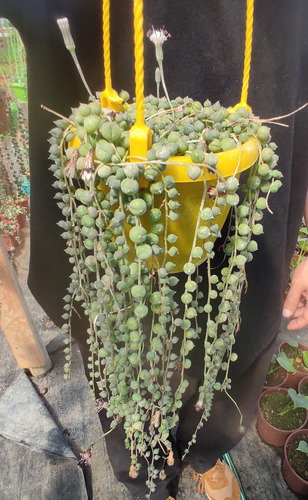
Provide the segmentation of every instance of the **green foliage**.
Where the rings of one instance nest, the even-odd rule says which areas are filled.
[[[282,416],[296,408],[303,408],[308,411],[308,396],[305,396],[300,393],[297,393],[293,388],[289,388],[291,389],[288,389],[288,393],[291,399],[290,403],[287,404],[282,410],[279,414]]]
[[[308,229],[305,222],[304,218],[302,218],[301,226],[299,230],[296,247],[290,263],[290,268],[287,285],[287,291],[289,290],[294,272],[295,270],[308,254]]]
[[[267,374],[269,375],[273,373],[277,368],[277,356],[274,354],[272,357],[272,359],[269,366]]]
[[[293,364],[293,359],[288,358],[285,352],[281,351],[277,356],[277,362],[287,371],[291,373],[294,373],[295,371]]]
[[[92,390],[96,385],[114,427],[122,419],[126,435],[126,446],[131,450],[132,474],[137,474],[140,456],[145,456],[149,469],[148,487],[152,491],[158,472],[155,466],[162,453],[166,461],[172,449],[168,434],[177,424],[184,394],[188,385],[186,376],[191,366],[190,356],[198,336],[204,338],[205,357],[196,410],[200,412],[200,422],[185,453],[196,439],[196,433],[210,414],[215,391],[228,391],[232,385],[229,375],[230,364],[238,359],[233,347],[240,322],[240,305],[242,292],[246,282],[246,268],[257,249],[256,239],[263,231],[261,221],[266,205],[257,204],[259,197],[270,190],[280,172],[276,169],[277,157],[267,126],[261,129],[260,152],[267,147],[266,160],[260,155],[255,164],[251,166],[246,179],[241,183],[234,177],[227,181],[217,171],[217,157],[213,152],[231,147],[224,139],[231,136],[233,147],[241,147],[240,138],[255,137],[261,122],[242,107],[232,115],[218,103],[197,103],[188,98],[177,98],[169,104],[167,99],[150,96],[145,98],[146,121],[153,132],[153,143],[145,158],[135,163],[128,161],[129,147],[127,136],[137,116],[134,103],[120,113],[96,112],[100,102],[94,101],[74,109],[68,120],[57,120],[51,132],[50,147],[51,170],[55,175],[56,200],[62,213],[59,225],[67,245],[65,250],[72,265],[71,281],[65,299],[64,330],[70,333],[75,304],[80,305],[88,319],[89,367]],[[184,155],[196,161],[187,172],[193,184],[198,177],[202,187],[198,218],[192,226],[193,243],[183,268],[185,279],[184,291],[177,295],[179,278],[171,274],[182,243],[177,236],[174,220],[181,224],[181,200],[174,178],[164,172],[173,155]],[[225,247],[226,259],[221,274],[211,268],[215,254],[214,240],[221,234],[217,219],[226,203],[232,208],[232,226]],[[206,262],[209,287],[205,297],[200,286],[204,276],[199,276],[198,265],[201,258]],[[218,177],[218,184],[205,182],[205,168]],[[179,374],[178,386],[172,391],[171,378],[176,370]],[[94,126],[89,120],[91,105],[96,109]],[[70,370],[71,354],[69,349],[67,356],[66,375]],[[82,143],[72,142],[75,130]],[[200,147],[203,154],[195,153]]]
[[[26,57],[25,49],[19,33],[11,23],[6,19],[0,19],[0,28],[1,50],[3,56],[1,59],[0,70],[0,74],[5,84],[7,92],[9,93],[10,97],[15,99],[14,85],[17,84],[20,86],[24,87],[26,93],[27,80]]]
[[[308,445],[307,441],[301,440],[299,443],[298,447],[296,449],[301,452],[306,454],[307,456],[308,454]]]

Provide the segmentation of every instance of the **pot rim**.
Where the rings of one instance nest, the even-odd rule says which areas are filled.
[[[297,473],[290,463],[287,453],[287,448],[290,442],[298,435],[305,434],[308,436],[308,429],[302,428],[304,429],[298,429],[292,432],[287,438],[284,444],[284,459],[288,464],[288,465],[292,470],[298,479],[302,481],[303,483],[308,485],[308,481],[304,479],[300,476]]]
[[[308,421],[308,413],[306,409],[306,415],[303,422],[300,427],[296,427],[296,428],[290,430],[282,429],[276,427],[267,420],[263,414],[262,410],[261,409],[261,402],[264,396],[269,393],[277,392],[288,393],[288,389],[283,387],[281,387],[276,389],[272,388],[268,389],[261,393],[261,394],[258,401],[258,406],[259,418],[261,418],[272,428],[288,435],[291,433],[295,432],[295,431],[303,429]]]
[[[298,384],[298,390],[300,393],[300,390],[303,384],[308,382],[308,374],[303,377],[301,379]]]
[[[304,376],[308,376],[308,374],[305,374],[305,372],[295,369],[294,372],[286,372],[290,375],[295,376],[300,376],[301,378]],[[299,342],[298,341],[298,346],[299,346],[305,349],[303,350],[308,350],[308,347],[305,345]],[[279,352],[281,352],[281,350],[282,346],[288,343],[288,341],[283,341],[279,346]]]
[[[283,370],[285,375],[281,383],[276,385],[270,386],[263,385],[263,394],[266,390],[273,389],[284,388],[284,385],[288,377],[288,372],[280,365],[279,365],[282,370]],[[265,385],[265,382],[264,383]]]
[[[242,145],[233,149],[223,152],[215,153],[218,159],[217,170],[222,177],[228,177],[239,174],[254,164],[258,157],[260,152],[260,143],[255,137],[251,137]],[[168,162],[174,162],[174,164],[166,163],[166,170],[164,171],[164,175],[172,175],[176,183],[199,182],[203,182],[202,177],[194,181],[187,176],[187,171],[190,166],[182,165],[181,167],[181,163],[190,163],[193,167],[194,163],[189,156],[171,156]],[[204,170],[206,180],[216,180],[218,175],[210,173],[205,165]]]

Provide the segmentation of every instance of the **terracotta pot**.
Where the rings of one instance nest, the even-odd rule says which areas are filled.
[[[308,375],[307,375],[301,379],[298,385],[298,392],[301,392],[301,389],[305,383],[308,383]],[[307,430],[308,428],[308,420],[305,427]]]
[[[26,197],[24,199],[19,202],[18,203],[19,206],[24,208],[27,211],[23,214],[18,214],[17,216],[17,220],[19,227],[19,229],[22,229],[27,226],[27,216],[29,216],[29,199],[30,198]]]
[[[17,238],[18,238],[18,234],[16,233],[17,234],[12,234],[8,235],[4,234],[1,235],[6,249],[8,253],[9,252],[16,250],[15,249],[19,247],[20,244]]]
[[[300,392],[301,394],[301,389],[305,383],[308,383],[308,375],[307,375],[303,377],[300,381],[298,385],[298,392]]]
[[[1,234],[2,239],[4,243],[5,247],[8,252],[12,251],[19,247],[20,244],[18,227],[13,226],[15,227],[11,229],[11,232],[6,231],[6,232]],[[10,222],[11,221],[4,216],[0,214],[0,221],[6,223],[4,224],[9,224]]]
[[[284,448],[284,460],[282,468],[282,474],[284,479],[288,485],[291,490],[300,495],[304,495],[304,496],[308,495],[308,482],[298,475],[292,467],[288,459],[287,450],[290,443],[295,438],[299,435],[303,435],[304,434],[308,436],[308,429],[304,429],[302,430],[298,430],[290,434],[285,443]]]
[[[294,373],[287,372],[287,378],[283,387],[288,388],[292,388],[297,389],[299,383],[301,379],[307,375],[307,373],[297,370],[296,369]],[[279,352],[283,351],[283,346],[287,344],[287,342],[283,342],[279,347]],[[302,349],[307,350],[308,350],[307,346],[306,346],[302,344],[298,344]]]
[[[269,389],[262,393],[259,399],[258,405],[259,415],[258,414],[257,429],[259,434],[262,440],[268,444],[279,447],[279,446],[283,446],[287,438],[293,431],[297,430],[297,428],[289,430],[278,429],[268,422],[263,415],[261,409],[261,402],[264,396],[270,393],[281,392],[287,394],[287,388],[279,388],[277,389]],[[306,410],[306,417],[302,425],[298,429],[300,429],[304,428],[308,420],[308,413]]]
[[[282,371],[283,369],[284,375],[284,377],[280,383],[275,385],[264,385],[263,388],[262,392],[263,392],[269,389],[277,389],[281,387],[285,387],[285,384],[287,380],[288,376],[288,372],[281,367],[280,367]]]

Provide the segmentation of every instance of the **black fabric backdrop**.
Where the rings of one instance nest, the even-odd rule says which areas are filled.
[[[31,187],[31,254],[29,284],[31,291],[53,321],[61,326],[62,307],[70,269],[56,222],[62,217],[54,200],[53,178],[48,169],[48,131],[52,126],[53,116],[39,108],[42,104],[68,116],[71,108],[88,99],[70,56],[64,45],[56,22],[57,18],[68,17],[80,61],[92,90],[103,89],[101,9],[101,0],[0,0],[0,16],[8,18],[19,30],[26,46],[28,65]],[[164,63],[166,80],[171,98],[188,95],[203,102],[207,97],[213,102],[219,99],[224,106],[235,105],[240,99],[243,66],[245,27],[245,2],[241,0],[144,0],[144,28],[165,26],[172,36],[164,46]],[[274,213],[264,215],[265,234],[258,240],[260,249],[248,267],[249,286],[242,305],[243,321],[237,344],[237,350],[242,363],[235,363],[234,371],[239,373],[247,367],[273,338],[280,325],[283,293],[288,265],[294,246],[303,210],[308,181],[308,118],[306,109],[286,120],[290,128],[273,126],[272,137],[279,144],[280,168],[283,172],[283,188],[270,199],[270,206]],[[248,101],[257,115],[266,118],[291,112],[307,101],[308,63],[308,39],[306,31],[308,16],[308,0],[256,0],[251,75]],[[111,43],[113,87],[118,91],[124,88],[134,95],[132,0],[111,0]],[[154,70],[154,46],[145,38],[145,91],[155,93]],[[85,336],[83,322],[76,322],[75,334],[80,340]]]

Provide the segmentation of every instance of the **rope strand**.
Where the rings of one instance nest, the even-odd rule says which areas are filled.
[[[241,99],[241,103],[247,103],[248,90],[249,86],[250,71],[251,63],[252,40],[253,24],[254,4],[254,0],[247,0],[246,23],[246,30],[245,49],[244,70],[243,75],[243,79]]]
[[[103,0],[102,11],[103,35],[103,54],[105,77],[105,88],[108,90],[112,90],[111,75],[110,50],[110,0]]]
[[[134,30],[135,52],[135,73],[136,95],[136,124],[139,126],[144,124],[144,68],[143,45],[143,4],[142,0],[134,0]]]

